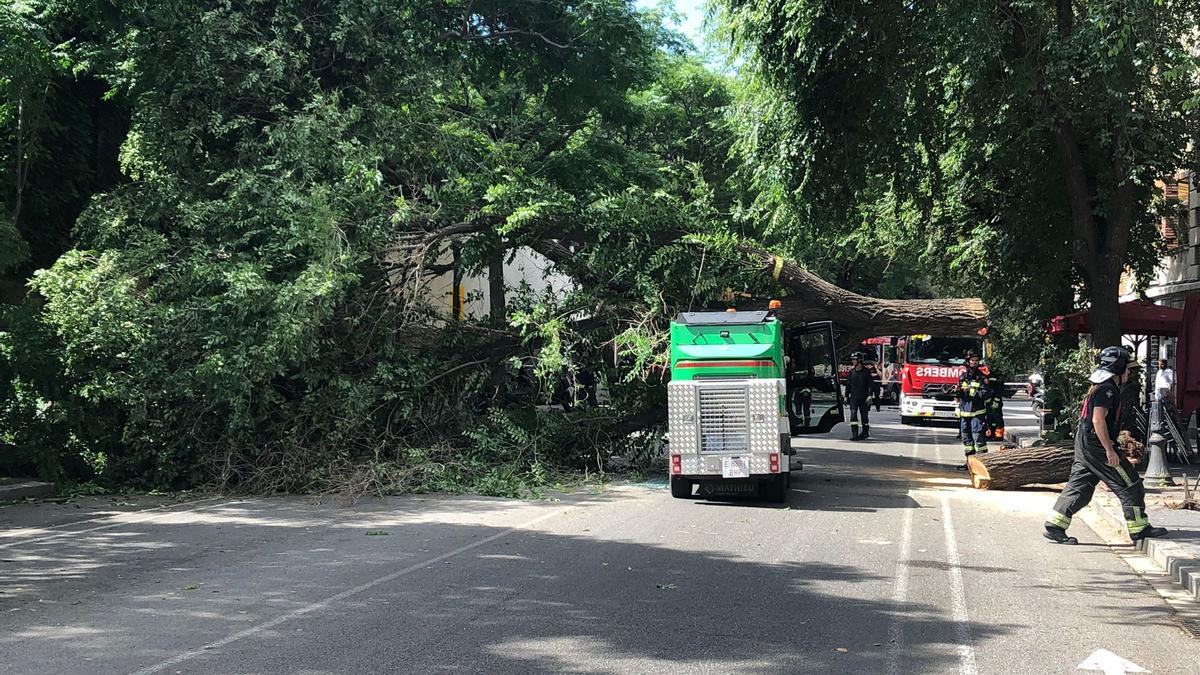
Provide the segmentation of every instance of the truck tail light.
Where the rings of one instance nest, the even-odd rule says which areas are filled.
[[[780,473],[780,453],[771,453],[769,456],[769,464],[771,473]]]
[[[678,475],[682,473],[682,463],[681,456],[677,454],[673,454],[671,457],[671,474]]]

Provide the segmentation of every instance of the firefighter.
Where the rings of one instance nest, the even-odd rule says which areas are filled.
[[[870,400],[873,393],[877,396],[877,383],[869,369],[864,366],[862,352],[856,352],[850,355],[851,368],[846,378],[846,398],[850,408],[850,424],[852,431],[851,440],[864,440],[869,438],[869,416]]]
[[[987,445],[984,433],[983,417],[987,412],[987,401],[991,395],[984,374],[979,370],[980,354],[973,349],[967,352],[965,360],[965,369],[956,386],[957,412],[965,456],[969,457],[977,453],[987,453]],[[958,469],[965,470],[965,463]]]
[[[811,368],[798,372],[794,384],[794,396],[793,413],[800,418],[804,427],[811,427],[812,405],[812,396],[813,392],[812,385],[813,378]]]
[[[1130,538],[1134,541],[1167,534],[1166,528],[1151,526],[1146,518],[1144,486],[1134,467],[1116,450],[1115,441],[1119,428],[1121,387],[1128,378],[1130,353],[1121,347],[1106,347],[1099,354],[1098,366],[1089,379],[1092,385],[1085,397],[1075,439],[1074,460],[1067,483],[1046,520],[1044,536],[1055,543],[1076,544],[1078,540],[1065,534],[1074,515],[1090,502],[1098,482],[1103,481],[1121,502]]]
[[[990,396],[987,401],[987,412],[985,416],[985,437],[1003,444],[1005,438],[1004,407],[1004,378],[996,369],[990,369],[986,381]]]

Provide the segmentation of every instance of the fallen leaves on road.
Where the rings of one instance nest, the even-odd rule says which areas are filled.
[[[370,530],[365,532],[366,536],[386,536],[390,534],[389,532],[381,530]]]

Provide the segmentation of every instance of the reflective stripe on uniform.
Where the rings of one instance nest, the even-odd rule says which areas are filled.
[[[984,410],[976,411],[964,411],[958,410],[955,415],[960,418],[970,418],[979,416],[984,414],[988,411]]]
[[[1131,486],[1134,484],[1125,470],[1121,467],[1117,465],[1116,470],[1125,482],[1127,486]]]
[[[977,443],[974,447],[977,452],[982,452],[986,451],[987,446],[986,443]]]
[[[1046,522],[1052,524],[1065,530],[1070,526],[1072,519],[1065,515],[1052,510],[1047,516]]]
[[[853,427],[857,427],[859,426],[859,422],[857,420],[853,420],[848,424]]]
[[[1149,521],[1142,513],[1140,507],[1133,507],[1135,519],[1131,521],[1127,521],[1127,527],[1130,534],[1135,534],[1140,532],[1149,526]]]

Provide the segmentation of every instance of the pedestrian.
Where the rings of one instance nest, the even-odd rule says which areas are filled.
[[[1156,401],[1161,402],[1171,400],[1175,382],[1175,375],[1172,369],[1168,365],[1167,359],[1159,359],[1158,364],[1158,370],[1155,380],[1155,385]]]
[[[1114,446],[1119,429],[1121,386],[1128,378],[1130,355],[1123,347],[1106,347],[1100,353],[1097,367],[1089,378],[1092,385],[1085,397],[1075,438],[1074,459],[1067,483],[1046,520],[1044,536],[1054,542],[1064,544],[1076,544],[1077,540],[1066,533],[1074,515],[1090,502],[1098,482],[1103,481],[1121,502],[1130,538],[1134,541],[1146,538],[1164,536],[1168,531],[1164,528],[1151,526],[1146,518],[1144,485],[1135,468]]]
[[[864,440],[869,438],[869,413],[870,401],[872,393],[877,391],[877,382],[873,376],[871,371],[864,366],[862,352],[855,352],[850,356],[851,368],[847,375],[845,384],[846,398],[850,408],[850,424],[852,431],[851,440]]]
[[[957,410],[956,414],[959,419],[959,428],[966,457],[987,452],[987,444],[984,431],[984,416],[989,411],[987,402],[991,395],[985,376],[979,368],[980,356],[976,350],[972,349],[966,353],[964,371],[958,381],[956,388]],[[966,470],[966,463],[957,467],[961,470]]]

